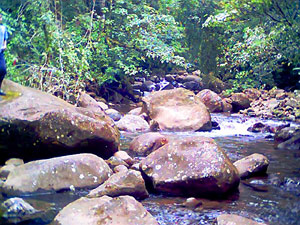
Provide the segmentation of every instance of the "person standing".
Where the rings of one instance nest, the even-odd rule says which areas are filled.
[[[7,95],[1,90],[1,86],[4,78],[7,72],[6,69],[6,64],[4,56],[4,51],[6,50],[7,44],[8,34],[6,26],[5,27],[2,23],[2,14],[0,14],[0,96],[3,95],[1,96]]]

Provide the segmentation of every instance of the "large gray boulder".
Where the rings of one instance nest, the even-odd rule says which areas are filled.
[[[93,153],[105,158],[108,158],[119,149],[119,132],[113,121],[100,109],[96,110],[87,108],[76,107],[56,97],[38,90],[22,86],[9,80],[4,80],[3,85],[3,89],[9,94],[4,98],[0,99],[0,144],[2,147],[0,151],[1,157],[0,164],[9,158],[16,157],[21,158],[27,161],[85,152]]]
[[[69,189],[73,190],[77,188],[94,188],[100,185],[112,175],[112,171],[103,159],[92,154],[76,154],[78,155],[73,155],[54,158],[43,160],[33,161],[17,167],[9,173],[7,179],[4,183],[1,188],[2,193],[9,196],[18,196],[51,192]]]
[[[212,129],[211,120],[210,114],[206,107],[199,97],[198,97],[192,92],[188,90],[181,88],[175,89],[155,92],[144,98],[143,99],[143,107],[142,111],[146,113],[150,120],[155,120],[158,124],[160,130],[165,131],[206,131]]]
[[[64,207],[55,218],[52,225],[107,225],[109,224],[114,225],[120,224],[121,225],[158,225],[155,219],[140,203],[130,196],[122,196],[113,198],[106,196],[99,198],[88,198],[84,197],[77,200]]]
[[[217,145],[213,139],[204,137],[188,137],[183,139],[171,141],[165,145],[153,152],[141,161],[140,168],[144,174],[151,182],[155,190],[169,194],[176,195],[199,196],[209,197],[210,196],[221,196],[237,188],[240,180],[237,169],[233,165],[223,150]]]

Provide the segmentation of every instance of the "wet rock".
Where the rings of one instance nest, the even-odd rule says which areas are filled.
[[[259,99],[260,95],[261,97],[261,92],[257,89],[253,88],[249,88],[249,89],[244,90],[244,92],[248,98],[251,102],[255,100]]]
[[[146,209],[140,203],[130,196],[122,196],[114,198],[111,198],[107,196],[104,196],[100,198],[81,198],[63,208],[55,218],[53,224],[54,225],[83,225],[81,224],[90,225],[119,224],[126,225],[159,225],[156,221]]]
[[[195,92],[199,92],[202,88],[203,90],[203,87],[202,82],[192,81],[187,81],[189,82],[185,82],[183,85],[184,88]]]
[[[115,121],[119,121],[120,120],[122,116],[121,113],[114,109],[108,109],[105,111],[108,116]]]
[[[131,115],[125,115],[122,119],[116,122],[117,127],[122,131],[133,132],[144,131],[148,131],[150,128],[149,124],[143,119],[139,116]]]
[[[211,138],[199,137],[188,137],[183,139],[171,141],[157,150],[153,152],[144,159],[141,162],[140,168],[151,183],[155,190],[169,194],[176,195],[215,197],[223,195],[235,189],[239,183],[239,178],[237,170],[230,161],[222,149]]]
[[[156,90],[155,83],[151,81],[147,80],[149,81],[145,81],[142,85],[141,89],[139,90],[149,92],[154,91]]]
[[[114,171],[115,173],[128,171],[128,168],[124,165],[119,165],[114,167]]]
[[[244,217],[232,214],[223,214],[217,217],[217,224],[220,225],[265,225],[267,224],[257,222],[246,218]]]
[[[233,102],[228,98],[224,98],[223,100],[222,98],[222,111],[225,112],[232,112],[233,108],[231,103]]]
[[[33,161],[17,167],[10,173],[1,189],[4,194],[10,196],[19,196],[31,194],[36,194],[78,188],[92,188],[100,185],[113,173],[104,160],[92,154],[78,154],[68,156],[60,157],[44,160]]]
[[[129,165],[126,162],[119,158],[114,156],[110,157],[107,161],[106,159],[105,161],[109,166],[113,171],[115,167],[121,165],[123,165],[127,167],[128,169]]]
[[[119,151],[115,153],[114,156],[122,160],[127,163],[129,167],[133,165],[134,161],[132,158],[132,157],[129,156],[127,152],[123,151]]]
[[[260,133],[258,132],[263,133],[272,132],[271,127],[268,125],[264,124],[260,122],[258,122],[254,124],[247,129],[247,131],[256,133]]]
[[[234,93],[230,98],[232,102],[233,112],[239,112],[241,110],[246,109],[250,107],[250,101],[247,96],[243,93]]]
[[[202,100],[203,104],[204,103],[211,113],[218,112],[222,112],[223,110],[222,104],[222,100],[220,96],[214,92],[208,89],[205,89],[201,91],[196,95]]]
[[[17,166],[25,164],[23,163],[25,162],[21,159],[17,158],[12,158],[8,160],[5,162],[5,165],[12,165]]]
[[[188,208],[189,208],[193,209],[198,207],[202,205],[203,204],[202,201],[193,197],[187,199],[186,200],[183,205],[184,206]]]
[[[79,107],[88,108],[93,110],[102,112],[109,107],[104,103],[106,106],[106,107],[100,104],[92,97],[89,94],[82,92],[79,97],[78,101],[78,105]]]
[[[266,156],[256,153],[241,159],[235,162],[234,165],[237,169],[240,176],[240,178],[245,179],[245,178],[259,174],[265,174],[269,165],[269,161]]]
[[[149,195],[146,189],[145,183],[140,172],[139,171],[131,170],[126,170],[128,171],[124,171],[117,173],[113,174],[110,178],[97,188],[90,191],[87,197],[100,197],[106,195],[110,196],[111,197],[115,197],[123,195],[129,195],[134,197],[138,199],[144,199],[148,197],[149,197]]]
[[[155,92],[148,96],[143,99],[143,112],[146,112],[150,119],[152,119],[158,122],[160,130],[165,131],[190,131],[211,130],[211,119],[210,114],[205,106],[202,102],[199,97],[195,96],[193,92],[180,88],[172,90]]]
[[[7,91],[20,94],[11,100],[4,100],[0,101],[0,135],[1,155],[0,164],[10,158],[15,157],[21,158],[25,161],[78,153],[83,152],[91,152],[105,158],[110,157],[119,147],[119,132],[113,121],[100,110],[96,112],[87,108],[76,107],[52,95],[30,88],[22,86],[11,81],[6,80],[3,84]]]
[[[22,199],[17,197],[15,198],[11,198],[3,202],[0,207],[0,213],[7,223],[12,223],[14,224],[30,220],[32,220],[37,219],[40,215],[41,217],[41,212],[37,210],[31,205]]]
[[[300,128],[298,127],[288,127],[280,130],[275,134],[275,138],[274,139],[277,146],[277,148],[282,149],[299,150],[300,148]]]
[[[168,83],[168,84],[162,87],[161,90],[171,90],[175,88],[173,84],[172,83]],[[158,88],[158,90],[159,90],[159,89]]]
[[[126,114],[128,115],[134,115],[138,116],[138,115],[142,114],[142,107],[139,107],[135,108],[131,110]]]
[[[218,122],[214,121],[212,121],[212,129],[215,130],[220,130],[221,128]]]
[[[129,150],[137,155],[145,156],[156,150],[167,143],[169,141],[168,140],[164,135],[157,133],[153,132],[149,132],[138,136],[133,139],[130,144]]]
[[[4,179],[5,180],[9,174],[16,166],[12,164],[8,165],[6,165],[0,168],[0,179]]]
[[[130,169],[138,171],[140,171],[140,162],[133,164]]]

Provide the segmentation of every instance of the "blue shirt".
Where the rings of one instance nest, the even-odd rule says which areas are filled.
[[[6,41],[8,38],[8,34],[6,26],[2,25],[0,25],[0,50],[4,47],[3,45],[5,39]]]

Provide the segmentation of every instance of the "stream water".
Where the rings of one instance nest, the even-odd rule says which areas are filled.
[[[266,176],[256,177],[241,181],[238,191],[222,200],[215,200],[201,199],[202,205],[196,209],[185,208],[183,204],[187,198],[170,197],[152,194],[150,197],[141,202],[146,208],[157,220],[161,225],[174,224],[186,225],[189,224],[215,224],[215,220],[218,215],[225,213],[232,213],[244,216],[259,222],[265,222],[268,224],[287,225],[291,224],[296,225],[300,224],[300,152],[283,149],[281,150],[274,148],[273,140],[266,138],[267,134],[255,133],[248,132],[247,128],[258,120],[252,118],[248,119],[238,116],[228,116],[217,114],[211,117],[220,124],[221,129],[210,132],[176,133],[165,133],[163,134],[177,138],[196,135],[212,137],[225,151],[233,162],[252,153],[260,153],[266,155],[270,161],[270,165]],[[45,201],[52,204],[52,211],[45,220],[49,222],[62,207],[87,193],[86,191],[81,191],[70,194],[66,192],[53,195],[44,195],[26,198],[29,202],[39,200]],[[130,134],[122,133],[121,142],[121,149],[127,151],[129,143],[136,134]],[[282,124],[282,122],[270,121],[263,121],[269,124]],[[37,221],[36,224],[48,224],[45,222]],[[33,224],[35,223],[31,222],[21,224]]]

